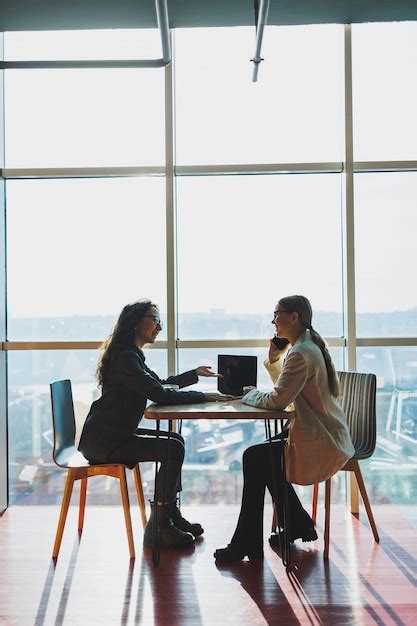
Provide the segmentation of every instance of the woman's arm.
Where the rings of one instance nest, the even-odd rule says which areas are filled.
[[[212,371],[211,366],[204,365],[178,375],[169,377],[165,382],[177,384],[181,387],[183,387],[194,384],[198,381],[199,377],[213,377],[218,378],[222,376]]]
[[[293,352],[288,355],[281,372],[272,392],[263,392],[256,389],[251,391],[241,400],[248,405],[262,408],[282,410],[292,403],[302,390],[307,380],[307,365],[305,360],[302,355],[297,352]]]
[[[112,378],[115,382],[124,386],[130,390],[147,398],[156,403],[169,405],[176,404],[200,403],[205,401],[205,394],[197,391],[190,391],[186,392],[169,390],[162,387],[162,382],[152,371],[147,368],[133,351],[127,350],[120,353],[117,358],[112,367]],[[177,377],[170,377],[167,381],[177,384],[180,384],[174,380],[190,373],[186,373]],[[197,378],[192,382],[197,382]]]
[[[195,369],[177,375],[171,376],[160,382],[163,384],[168,383],[173,384],[177,384],[181,388],[194,384],[198,382],[198,376]]]
[[[279,357],[278,361],[271,362],[269,358],[265,359],[263,364],[267,371],[274,386],[277,381],[281,373],[283,365],[284,359],[284,354]]]

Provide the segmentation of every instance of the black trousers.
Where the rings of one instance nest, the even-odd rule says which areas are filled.
[[[157,501],[162,501],[164,484],[166,475],[166,486],[165,501],[170,502],[175,501],[177,492],[182,489],[181,480],[181,471],[185,453],[184,438],[178,433],[170,431],[170,440],[168,440],[168,431],[160,431],[158,447],[157,444],[156,431],[152,429],[138,428],[135,433],[121,446],[114,451],[109,457],[108,462],[115,463],[123,463],[132,468],[139,462],[154,461],[160,461],[161,465],[158,472],[155,492]],[[168,452],[169,446],[169,461],[167,464]]]
[[[267,441],[250,447],[243,453],[243,468],[244,480],[241,509],[236,529],[231,542],[248,549],[256,551],[262,549],[263,543],[263,520],[265,488],[273,495],[273,472],[275,477],[277,493],[278,519],[282,519],[282,509],[283,487],[284,478],[282,474],[281,463],[281,456],[283,452],[283,442],[280,436],[271,443]],[[295,536],[293,531],[298,531],[311,526],[312,522],[311,518],[302,506],[300,501],[292,485],[288,484],[290,536]],[[272,448],[272,463],[271,458],[270,444]]]

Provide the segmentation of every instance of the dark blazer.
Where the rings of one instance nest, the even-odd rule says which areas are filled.
[[[196,371],[192,370],[176,376],[172,376],[163,381],[146,365],[144,353],[134,345],[117,353],[110,363],[107,382],[102,391],[102,396],[92,404],[84,425],[78,448],[89,461],[105,463],[109,455],[133,436],[143,415],[148,398],[153,402],[166,405],[204,402],[205,397],[202,392],[194,391],[183,392],[164,389],[161,384],[172,383],[184,387],[198,382]]]

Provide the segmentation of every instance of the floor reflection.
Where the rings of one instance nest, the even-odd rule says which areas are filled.
[[[173,626],[182,626],[185,622],[184,607],[187,607],[187,615],[192,614],[192,624],[196,626],[202,626],[203,622],[200,613],[198,596],[196,592],[195,583],[192,568],[195,561],[195,545],[188,548],[179,550],[161,550],[161,558],[160,563],[157,567],[153,564],[151,551],[144,549],[140,562],[140,570],[137,587],[137,596],[134,620],[134,624],[151,623],[157,626],[164,626],[168,623]]]

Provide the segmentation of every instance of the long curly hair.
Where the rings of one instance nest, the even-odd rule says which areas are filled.
[[[297,312],[299,316],[299,321],[302,327],[310,330],[311,337],[314,342],[320,349],[323,355],[327,372],[328,382],[331,395],[338,398],[340,394],[340,386],[339,379],[326,343],[319,333],[312,327],[312,316],[313,314],[311,305],[307,297],[300,295],[294,295],[280,299],[279,304],[289,313]]]
[[[141,299],[132,303],[126,305],[121,312],[117,321],[111,332],[101,345],[101,350],[96,373],[98,384],[101,388],[106,384],[110,361],[117,352],[133,344],[135,339],[136,329],[139,320],[145,316],[151,307],[158,307],[148,299]]]

